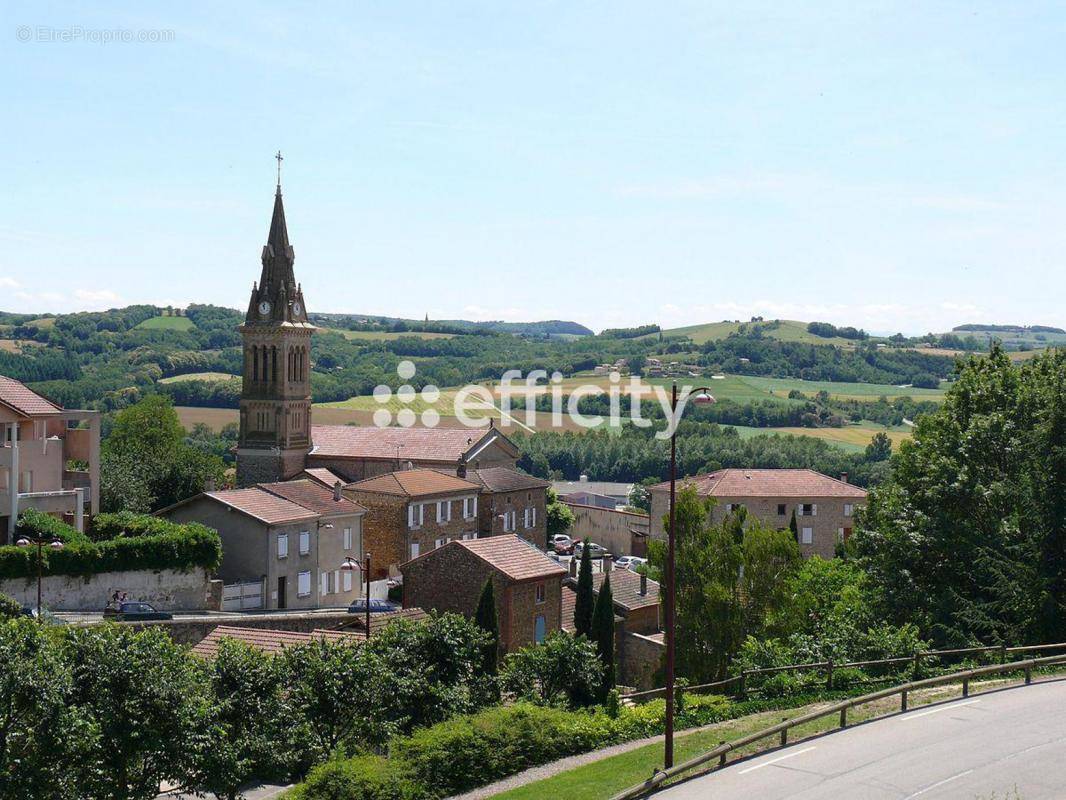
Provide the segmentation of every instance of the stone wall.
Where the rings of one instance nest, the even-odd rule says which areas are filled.
[[[56,611],[102,611],[114,591],[126,591],[130,600],[148,602],[160,611],[186,611],[219,610],[221,606],[222,581],[211,580],[203,568],[184,572],[175,570],[107,572],[84,576],[57,575],[44,577],[42,583],[43,603],[46,608]],[[25,605],[36,606],[37,584],[36,578],[0,580],[0,593],[8,595]]]
[[[665,647],[660,637],[656,638],[634,632],[625,632],[619,666],[618,683],[639,690],[656,688],[655,674],[661,667],[665,651]]]
[[[649,525],[649,519],[646,515],[566,502],[575,517],[575,523],[567,533],[575,540],[580,541],[587,537],[592,541],[605,547],[614,556],[629,555],[646,556],[646,537]],[[642,532],[644,536],[635,535],[634,531]]]
[[[546,490],[542,488],[536,489],[523,489],[507,492],[483,492],[479,499],[479,523],[482,536],[492,536],[513,533],[531,542],[544,551],[547,547],[547,533]],[[514,531],[504,531],[502,514],[511,511],[515,512],[516,527]],[[535,524],[528,528],[525,527],[525,510],[528,506],[535,509]]]

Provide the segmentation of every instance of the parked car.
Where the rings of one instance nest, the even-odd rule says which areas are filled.
[[[590,557],[594,559],[603,557],[608,552],[605,548],[598,544],[590,541],[589,546]],[[574,557],[579,558],[583,555],[584,546],[584,542],[578,542],[574,547],[573,553]]]
[[[173,614],[156,610],[153,606],[147,603],[131,601],[121,603],[116,606],[108,605],[104,610],[104,617],[118,621],[139,621],[172,620]]]
[[[43,620],[45,624],[52,625],[64,625],[68,624],[66,620],[60,618],[45,608],[43,612]],[[26,606],[21,609],[22,615],[36,620],[42,615],[36,606]]]
[[[549,545],[549,549],[561,555],[569,554],[573,552],[574,547],[574,543],[570,536],[563,534],[557,534],[552,536]]]
[[[400,610],[400,606],[387,600],[376,598],[370,598],[370,613],[381,613],[394,612]],[[365,614],[367,610],[367,601],[364,597],[352,602],[348,609],[348,613],[357,614]]]
[[[647,564],[647,559],[630,555],[624,555],[615,560],[615,565],[619,568],[628,569],[626,570],[635,571],[636,567],[640,565]]]

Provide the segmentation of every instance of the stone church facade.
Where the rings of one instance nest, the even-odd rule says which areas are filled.
[[[253,285],[245,320],[240,329],[243,342],[242,387],[237,455],[237,485],[243,488],[257,483],[287,480],[302,472],[311,444],[311,339],[316,327],[309,322],[301,288],[294,278],[294,250],[289,241],[279,180],[267,242],[263,249],[261,279]]]

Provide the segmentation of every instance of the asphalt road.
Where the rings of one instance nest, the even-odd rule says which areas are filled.
[[[802,742],[727,766],[721,770],[677,785],[653,796],[657,800],[731,799],[736,798],[815,800],[898,800],[948,798],[991,800],[1031,800],[1066,797],[1066,680],[1005,689],[917,709]]]

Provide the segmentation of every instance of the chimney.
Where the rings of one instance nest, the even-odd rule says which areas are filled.
[[[413,462],[409,460],[409,461],[406,462],[405,466],[405,470],[413,470],[414,466]]]
[[[608,553],[603,555],[602,562],[602,571],[606,573],[612,571],[613,565],[613,556]]]
[[[576,578],[578,569],[578,559],[572,556],[568,564],[569,570],[569,576],[572,578]]]
[[[647,595],[647,576],[646,572],[640,573],[640,586],[639,593],[642,597]]]
[[[840,480],[844,483],[848,483],[848,473],[846,472],[842,472],[840,478]]]
[[[456,473],[458,478],[465,479],[467,476],[467,468],[466,463],[465,454],[459,456],[457,469]]]
[[[587,474],[581,474],[579,477],[579,482],[583,483],[587,483],[588,482],[588,478]]]
[[[216,485],[214,479],[209,477],[210,478],[205,479],[204,486],[204,492],[212,492],[216,490]]]
[[[333,501],[340,501],[342,498],[342,485],[340,481],[336,481],[333,487]]]

